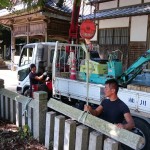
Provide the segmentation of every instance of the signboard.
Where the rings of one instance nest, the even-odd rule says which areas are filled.
[[[86,20],[84,21],[83,21],[80,27],[80,36],[85,39],[92,39],[94,37],[96,30],[96,26],[94,22],[90,20]]]

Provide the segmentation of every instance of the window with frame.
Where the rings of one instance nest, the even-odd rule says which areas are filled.
[[[102,45],[128,45],[129,36],[129,32],[128,28],[111,28],[107,29],[99,29],[99,44]]]

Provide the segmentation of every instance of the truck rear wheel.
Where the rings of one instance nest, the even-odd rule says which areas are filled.
[[[139,118],[134,118],[135,124],[135,128],[136,126],[134,133],[141,135],[143,138],[144,136],[145,141],[145,145],[144,143],[142,150],[149,150],[150,146],[150,125],[145,121]]]
[[[141,136],[145,139],[145,143],[144,144],[140,150],[149,150],[150,148],[150,125],[145,121],[139,118],[134,117],[135,127],[132,132],[135,132],[133,133],[137,134]],[[122,145],[122,149],[125,150],[132,150],[132,149],[125,145]]]

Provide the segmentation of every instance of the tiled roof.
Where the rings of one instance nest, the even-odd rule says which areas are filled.
[[[46,6],[51,7],[58,10],[68,13],[71,13],[72,11],[73,5],[73,1],[75,0],[65,0],[65,2],[64,2],[62,7],[57,7],[56,3],[52,0],[48,0],[47,4],[46,5]],[[83,0],[81,0],[80,15],[83,15],[81,14],[86,15],[87,15],[91,13],[91,11],[94,12],[94,8],[93,5],[91,10],[91,6],[89,5],[84,4],[83,6]]]
[[[58,7],[56,4],[55,0],[48,0],[45,5],[47,7],[48,7],[61,11],[65,13],[70,13],[72,12],[73,4],[73,0],[65,0],[62,7]],[[0,10],[0,17],[3,16],[7,15],[16,11],[21,10],[27,8],[24,6],[26,5],[21,4],[14,6],[14,7],[13,11],[8,11],[10,10],[4,9]],[[91,10],[91,6],[87,5],[84,5],[83,7],[83,0],[82,3],[80,10],[80,15],[87,15],[93,12],[94,8],[93,6],[92,8],[92,12],[90,12]],[[82,11],[83,9],[84,6],[84,11]]]
[[[149,14],[150,12],[150,4],[143,4],[145,5],[140,5],[129,7],[120,8],[108,10],[102,11],[100,11],[94,14],[84,16],[83,19],[105,19],[109,18],[122,17],[128,16],[139,15]]]

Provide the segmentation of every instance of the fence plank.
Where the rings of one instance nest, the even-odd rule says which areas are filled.
[[[22,107],[21,103],[17,101],[16,104],[16,123],[17,127],[23,126],[22,125],[22,108],[20,107]]]
[[[15,122],[16,120],[15,118],[16,114],[16,106],[15,108],[16,101],[14,101],[14,100],[10,98],[10,121],[13,123],[17,123]]]
[[[32,113],[32,108],[28,106],[28,110],[27,114],[28,124],[30,130],[33,134],[33,123],[32,125],[33,119],[32,121],[33,117],[32,119],[33,113],[32,115],[33,111]]]
[[[79,125],[78,127],[77,125],[76,134],[76,139],[75,150],[87,150],[88,148],[88,136],[89,128],[83,125]]]
[[[52,141],[54,137],[54,119],[56,115],[56,112],[50,111],[52,112],[47,112],[46,117],[46,123],[45,138],[45,146],[48,150],[49,149],[50,143],[50,141]]]
[[[8,108],[9,108],[8,97],[5,96],[5,103],[4,101],[5,105],[5,119],[8,120],[10,111]]]
[[[64,143],[64,150],[74,150],[75,148],[75,144],[76,130],[76,122],[70,119],[69,119],[65,121],[65,128]]]
[[[103,146],[103,134],[100,133],[100,132],[92,131],[94,132],[90,132],[89,146],[89,149],[87,150],[102,150]]]
[[[1,105],[1,118],[4,118],[4,101],[2,93],[0,96],[1,96],[1,103],[0,101]]]
[[[136,149],[141,148],[141,145],[144,144],[144,138],[138,135],[126,130],[117,128],[116,125],[114,125],[108,122],[93,116],[91,114],[83,113],[84,112],[80,110],[56,100],[51,98],[48,103],[48,107],[49,107],[70,117],[98,131],[120,142],[131,147],[131,148]]]
[[[118,150],[119,143],[116,141],[112,139],[108,138],[107,137],[104,141],[104,149],[102,150]]]
[[[61,115],[57,116],[56,115],[55,120],[54,135],[54,145],[53,150],[62,150],[63,149],[64,137],[64,129],[65,121],[65,117]]]

